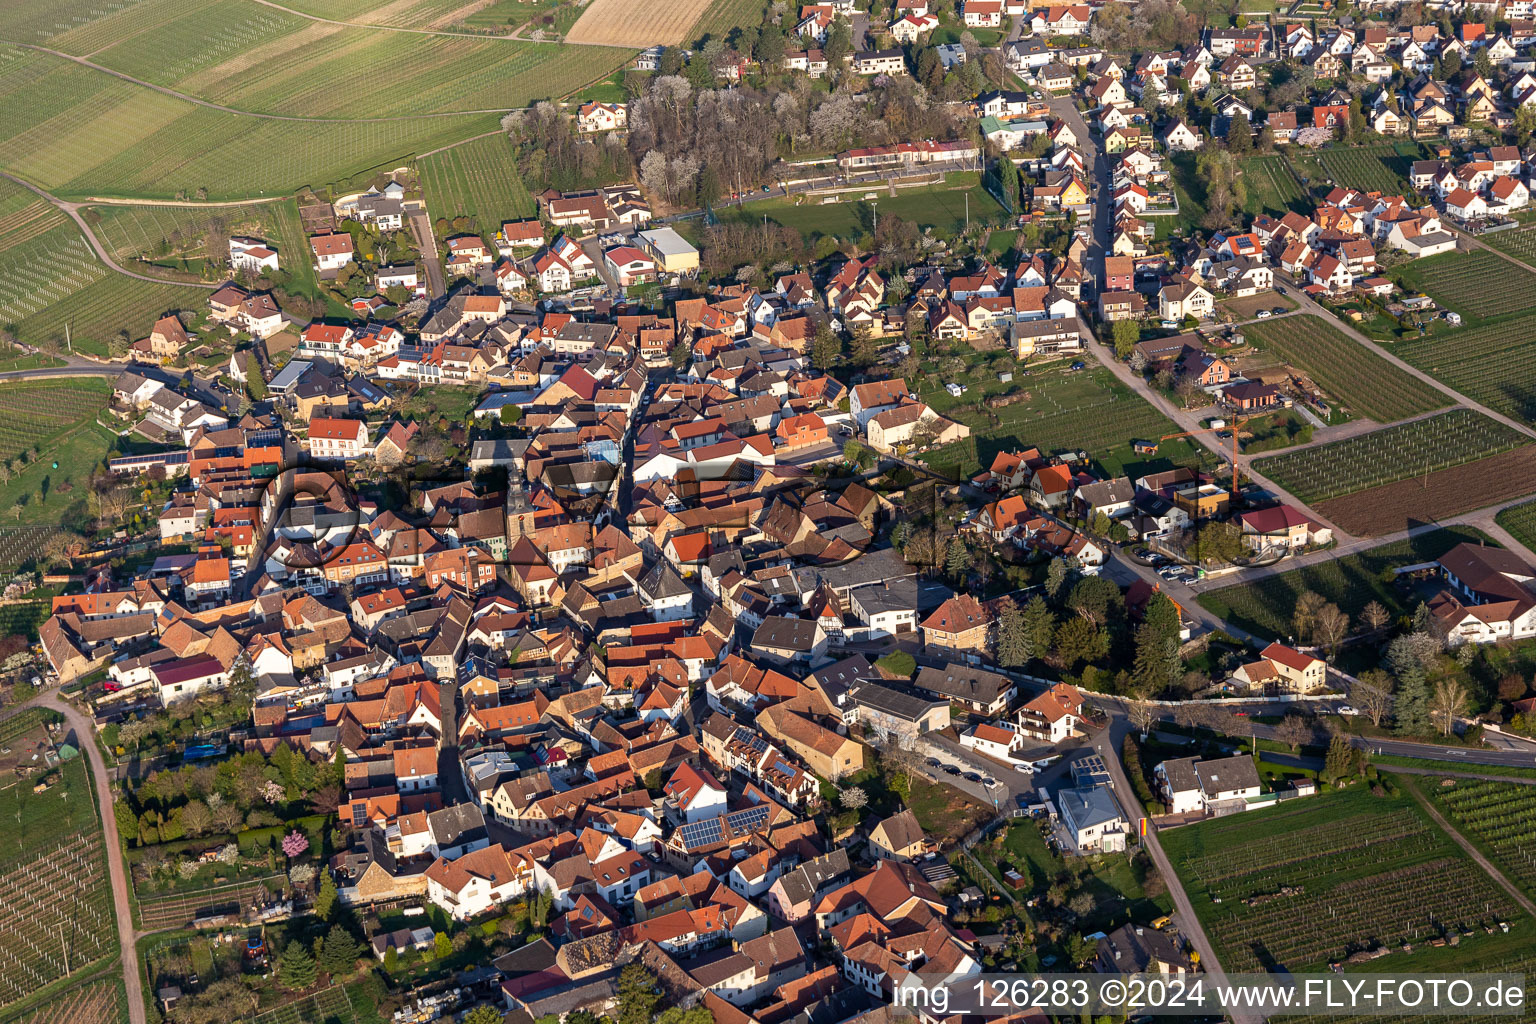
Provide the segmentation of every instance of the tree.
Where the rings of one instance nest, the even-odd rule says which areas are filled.
[[[1432,728],[1427,677],[1421,666],[1399,676],[1394,707],[1394,719],[1398,731],[1407,734],[1422,735]]]
[[[1016,208],[1020,187],[1019,176],[1017,167],[1005,152],[998,157],[997,164],[1000,190],[1010,210]]]
[[[1123,360],[1129,360],[1135,351],[1135,345],[1140,341],[1140,324],[1136,320],[1129,318],[1114,321],[1112,328],[1112,339],[1116,356]]]
[[[1314,628],[1314,635],[1317,640],[1331,656],[1337,646],[1348,633],[1349,619],[1334,603],[1327,603],[1318,611]]]
[[[1056,617],[1043,598],[1036,596],[1023,609],[1023,633],[1027,658],[1043,659],[1051,649],[1056,628]]]
[[[701,207],[710,207],[719,197],[723,191],[716,168],[713,163],[707,161],[701,166],[696,185],[696,199]]]
[[[1093,622],[1080,616],[1069,618],[1056,632],[1056,650],[1064,668],[1071,669],[1084,662],[1094,662],[1104,657],[1108,652],[1108,635]]]
[[[306,946],[295,939],[289,942],[280,955],[276,968],[279,983],[285,988],[295,992],[307,990],[316,983],[318,972],[316,961]]]
[[[1315,628],[1318,613],[1327,602],[1321,595],[1309,590],[1302,593],[1297,597],[1293,612],[1293,626],[1298,640],[1304,642],[1310,639]]]
[[[631,963],[622,969],[619,977],[617,999],[617,1008],[614,1017],[616,1024],[651,1024],[655,1008],[661,999],[656,989],[656,979],[646,967],[639,963]]]
[[[317,963],[317,967],[333,977],[343,977],[351,975],[356,969],[356,963],[362,952],[362,947],[348,930],[338,923],[329,929],[320,948]]]
[[[398,954],[393,944],[391,942],[386,948],[382,964],[386,973],[392,975],[398,970]]]
[[[1391,622],[1391,615],[1380,602],[1373,600],[1366,605],[1360,612],[1360,620],[1365,632],[1374,633],[1379,631]]]
[[[295,829],[282,838],[281,847],[285,856],[291,859],[304,853],[309,847],[309,840],[303,833]]]
[[[839,18],[834,20],[823,48],[824,55],[831,69],[841,69],[844,59],[852,52],[853,44],[850,23],[845,19]]]
[[[1363,762],[1363,752],[1354,747],[1348,737],[1342,733],[1336,733],[1332,736],[1325,758],[1324,767],[1319,777],[1321,782],[1341,785],[1348,779],[1358,774]]]
[[[867,803],[867,793],[859,787],[849,787],[839,791],[839,804],[846,809],[855,810],[864,807]]]
[[[1286,715],[1275,728],[1275,735],[1278,740],[1284,743],[1295,753],[1303,743],[1307,741],[1312,735],[1312,728],[1298,715]]]
[[[946,573],[952,580],[959,581],[963,580],[969,564],[969,552],[964,541],[958,535],[951,539],[946,549],[945,568]]]
[[[313,905],[313,910],[316,916],[323,922],[329,922],[335,909],[338,896],[338,891],[334,880],[328,870],[322,873],[320,887]]]
[[[1391,713],[1393,702],[1393,685],[1391,677],[1385,672],[1379,669],[1371,669],[1361,673],[1356,682],[1350,689],[1350,696],[1359,706],[1371,721],[1373,726],[1380,727],[1384,719]]]
[[[1466,689],[1459,681],[1452,679],[1443,679],[1436,682],[1431,702],[1432,717],[1440,727],[1442,736],[1450,736],[1458,717],[1465,713],[1469,702]]]
[[[842,356],[842,342],[827,324],[818,327],[812,341],[811,352],[811,361],[814,368],[825,371],[835,366]]]
[[[502,1024],[504,1016],[501,1010],[492,1004],[482,1004],[470,1010],[463,1019],[462,1024]],[[575,1016],[571,1013],[567,1019]]]
[[[684,341],[678,341],[669,352],[669,360],[674,369],[679,371],[686,367],[691,357],[691,347]]]
[[[1030,658],[1030,647],[1028,639],[1024,612],[1011,597],[1004,597],[999,603],[996,623],[996,656],[999,664],[1005,667],[1015,667],[1026,664]]]
[[[434,957],[440,960],[448,957],[453,953],[452,940],[446,932],[440,931],[434,934],[433,953]]]

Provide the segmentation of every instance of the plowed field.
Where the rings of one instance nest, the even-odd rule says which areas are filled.
[[[1481,460],[1380,486],[1316,504],[1316,510],[1347,532],[1357,536],[1375,536],[1405,529],[1416,523],[1438,521],[1536,491],[1536,446],[1527,446]]]
[[[638,48],[655,44],[674,45],[685,43],[689,30],[710,5],[710,0],[592,0],[565,38],[571,42]]]

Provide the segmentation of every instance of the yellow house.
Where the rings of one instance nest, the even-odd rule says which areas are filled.
[[[699,252],[672,228],[663,226],[639,232],[638,238],[645,251],[655,260],[660,271],[667,274],[683,274],[697,271],[699,267]]]
[[[1064,208],[1076,207],[1086,204],[1089,198],[1089,193],[1083,182],[1074,175],[1067,183],[1062,186],[1061,203]]]

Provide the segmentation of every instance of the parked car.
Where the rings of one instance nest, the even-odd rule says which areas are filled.
[[[982,781],[982,777],[977,772],[966,772],[963,777],[968,781],[976,783],[980,783]]]
[[[1273,315],[1271,311],[1266,309],[1262,309],[1257,312],[1256,317],[1259,319],[1265,319],[1269,318]]]
[[[948,775],[957,776],[961,774],[961,770],[957,766],[945,764],[942,770]]]
[[[1346,716],[1354,716],[1361,713],[1351,705],[1346,704],[1338,707],[1337,712],[1338,714]]]

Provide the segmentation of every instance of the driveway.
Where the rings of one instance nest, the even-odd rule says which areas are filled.
[[[432,299],[440,299],[445,293],[445,272],[437,244],[429,215],[424,208],[412,212],[407,219],[427,274],[429,290]]]

